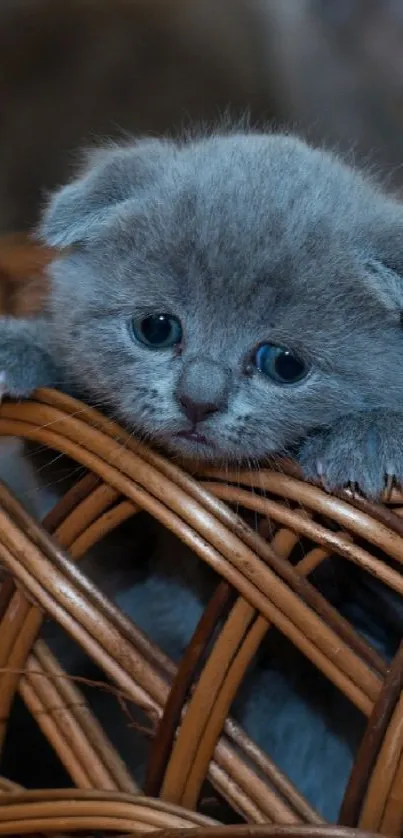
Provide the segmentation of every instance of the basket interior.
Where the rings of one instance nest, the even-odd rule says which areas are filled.
[[[402,630],[402,497],[395,491],[378,506],[345,492],[336,497],[303,481],[292,463],[256,471],[190,473],[131,439],[124,431],[91,409],[57,393],[43,390],[27,403],[4,403],[0,409],[0,435],[33,442],[23,486],[12,486],[26,508],[3,486],[0,492],[0,559],[4,573],[1,591],[0,696],[3,763],[8,769],[4,800],[10,798],[9,779],[27,784],[32,785],[71,786],[63,792],[49,791],[35,805],[42,806],[48,793],[61,817],[74,798],[78,817],[105,791],[103,817],[146,798],[144,824],[157,829],[153,799],[158,798],[163,826],[210,826],[215,822],[282,828],[323,829],[328,821],[372,832],[400,835],[403,815],[401,734]],[[51,780],[32,770],[32,746],[30,716],[47,740]],[[320,812],[309,799],[311,783],[334,791]],[[308,727],[316,748],[306,778],[301,770]],[[41,474],[40,506],[48,513],[39,525],[38,490],[28,493],[26,486]],[[124,829],[134,830],[139,810],[128,808]],[[178,620],[171,603],[181,615],[182,635],[175,636]],[[32,791],[17,805],[32,807]],[[120,566],[121,554],[129,546],[129,561]],[[50,473],[38,465],[50,455]],[[48,475],[56,473],[59,483],[51,483]],[[302,788],[291,781],[302,777]]]

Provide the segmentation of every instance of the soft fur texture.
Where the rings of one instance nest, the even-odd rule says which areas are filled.
[[[81,175],[51,199],[40,230],[43,240],[63,251],[51,268],[51,296],[48,316],[29,323],[7,319],[0,321],[0,367],[4,394],[27,396],[36,385],[56,385],[78,394],[111,412],[135,432],[172,454],[214,461],[255,463],[295,445],[308,475],[322,475],[332,487],[354,480],[370,495],[380,493],[387,473],[403,478],[403,413],[398,413],[403,389],[401,311],[403,301],[400,246],[403,209],[371,182],[327,153],[312,149],[293,137],[234,132],[178,143],[146,140],[92,154]],[[364,722],[303,659],[277,637],[263,653],[244,686],[234,710],[249,731],[328,818],[334,821]],[[117,587],[116,601],[173,657],[179,657],[201,612],[205,581],[196,576],[195,560],[174,545],[156,553],[144,578],[136,573]],[[365,623],[366,598],[383,603],[382,594],[348,572],[348,592],[331,585],[332,601],[390,657],[402,632],[401,612],[388,622],[389,599],[379,619]],[[277,385],[254,367],[255,347],[266,341],[290,347],[310,364],[309,377],[294,385]],[[174,349],[152,350],[137,342],[131,333],[131,319],[166,311],[181,319],[185,339]],[[194,427],[182,406],[185,399],[215,406],[198,423],[201,439],[186,439],[176,434]],[[141,776],[140,752],[131,748],[132,770]],[[80,670],[75,653],[64,653],[71,672]],[[97,697],[99,714],[106,697]]]
[[[255,462],[304,440],[299,455],[308,476],[322,475],[331,488],[353,481],[369,495],[378,495],[388,474],[403,479],[403,413],[399,413],[403,381],[401,358],[403,339],[400,318],[403,301],[401,241],[403,207],[328,153],[312,149],[294,137],[240,133],[185,142],[147,141],[97,152],[81,176],[56,194],[44,216],[41,233],[47,244],[66,250],[51,268],[52,283],[49,318],[32,325],[5,319],[1,322],[0,357],[4,393],[22,397],[37,385],[65,386],[109,408],[132,429],[177,454],[211,460]],[[266,341],[290,348],[311,366],[311,374],[297,385],[280,385],[259,373],[252,359],[258,345]],[[135,341],[128,326],[133,318],[166,311],[180,318],[185,335],[180,348],[153,351]],[[177,434],[193,430],[181,404],[189,397],[214,406],[196,428],[208,442],[188,440]]]

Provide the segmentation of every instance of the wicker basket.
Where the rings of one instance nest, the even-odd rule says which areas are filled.
[[[48,282],[45,272],[46,267],[52,258],[53,252],[49,249],[39,245],[30,239],[26,234],[20,233],[0,234],[0,313],[15,316],[30,316],[40,311],[46,296]]]
[[[13,697],[18,690],[73,780],[77,790],[26,792],[5,779],[1,780],[0,835],[93,833],[100,829],[117,835],[163,829],[164,836],[190,827],[211,838],[227,835],[343,836],[358,828],[368,833],[401,834],[403,822],[403,647],[389,666],[319,593],[306,577],[330,554],[339,554],[403,594],[403,578],[396,568],[403,558],[402,498],[395,492],[387,505],[374,505],[345,493],[334,498],[318,487],[304,483],[293,468],[231,474],[208,473],[194,477],[132,439],[123,430],[93,410],[53,391],[41,391],[27,403],[4,403],[0,409],[0,434],[36,441],[75,460],[87,472],[40,525],[34,522],[5,487],[0,486],[0,562],[7,571],[0,594],[0,736],[4,738]],[[288,637],[369,720],[347,789],[338,827],[328,827],[269,759],[227,715],[249,664],[271,625]],[[75,563],[95,542],[140,510],[146,510],[190,546],[198,556],[222,577],[178,669],[78,570]],[[159,724],[150,750],[146,784],[140,792],[74,683],[63,677],[59,664],[38,634],[45,612],[52,616],[103,669],[108,677]],[[200,790],[206,777],[247,825],[223,826],[197,812]],[[265,539],[231,510],[238,504],[271,522]],[[312,545],[295,568],[288,557],[302,538]],[[237,595],[228,607],[229,591]]]

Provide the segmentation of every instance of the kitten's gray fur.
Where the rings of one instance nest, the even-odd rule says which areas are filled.
[[[308,475],[323,474],[331,487],[355,480],[370,496],[381,492],[386,472],[403,479],[403,388],[401,312],[403,304],[402,207],[363,175],[349,169],[332,155],[312,149],[293,137],[242,133],[207,137],[186,142],[144,141],[123,148],[113,147],[92,156],[83,173],[51,199],[40,230],[46,243],[66,250],[51,268],[52,286],[48,316],[32,323],[1,319],[0,358],[4,394],[27,396],[36,385],[56,385],[103,405],[132,429],[173,453],[213,460],[255,461],[299,443],[299,457]],[[348,739],[334,732],[341,705],[333,707],[317,675],[307,678],[307,664],[291,663],[288,669],[298,686],[290,684],[275,661],[257,671],[239,699],[238,712],[244,724],[328,818],[335,818],[359,733],[357,715],[347,710],[343,724]],[[183,589],[179,576],[166,580],[160,563],[155,582],[134,585],[117,600],[171,654],[180,653],[201,607],[199,596]],[[253,351],[264,340],[291,347],[312,365],[311,375],[300,384],[279,387],[253,368]],[[131,318],[167,311],[181,318],[186,336],[179,350],[150,350],[134,341],[130,329]],[[209,444],[178,438],[177,432],[192,427],[181,407],[183,396],[216,406],[199,425]],[[320,699],[320,715],[300,691],[307,685]],[[371,627],[371,639],[380,642],[378,628]]]
[[[183,143],[153,140],[97,151],[80,177],[54,195],[43,218],[41,235],[48,244],[67,249],[51,268],[52,284],[49,318],[35,324],[1,321],[0,371],[4,371],[3,392],[22,397],[36,385],[63,385],[113,409],[119,419],[171,452],[213,460],[257,461],[304,439],[299,455],[307,476],[323,474],[331,488],[353,480],[370,496],[380,493],[387,473],[403,479],[403,384],[401,310],[403,305],[402,206],[332,155],[312,149],[294,137],[237,133],[217,135]],[[295,386],[278,386],[258,372],[251,361],[253,352],[262,340],[291,347],[312,365],[311,375]],[[185,335],[181,350],[152,351],[135,342],[128,327],[131,318],[165,310],[181,318]],[[192,428],[180,405],[184,397],[216,406],[197,428],[210,442],[206,445],[178,437],[178,432]]]

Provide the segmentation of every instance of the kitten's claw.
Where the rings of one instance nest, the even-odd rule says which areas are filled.
[[[303,443],[300,450],[299,460],[307,479],[320,480],[327,491],[348,487],[355,493],[357,489],[370,498],[378,498],[391,490],[392,483],[403,484],[403,414],[390,413],[381,411],[353,415],[339,421],[332,427],[314,434]]]

